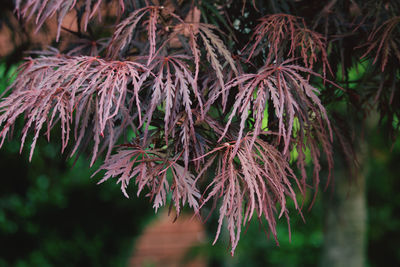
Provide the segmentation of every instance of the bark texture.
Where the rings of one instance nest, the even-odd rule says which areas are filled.
[[[365,181],[366,170],[365,157],[365,147],[356,154],[360,155],[359,160],[359,167],[354,177],[349,177],[349,173],[345,167],[340,167],[338,163],[335,172],[335,187],[332,193],[327,192],[324,195],[325,216],[324,223],[324,245],[321,263],[322,267],[362,267],[366,265],[366,239],[367,215]]]

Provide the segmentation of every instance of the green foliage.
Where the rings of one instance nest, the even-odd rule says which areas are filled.
[[[299,216],[293,216],[290,223],[292,228],[291,238],[287,227],[284,222],[279,222],[277,228],[279,245],[278,247],[272,237],[266,239],[266,234],[263,229],[263,227],[256,218],[251,222],[243,233],[241,241],[237,247],[234,257],[228,257],[226,252],[228,249],[224,243],[228,242],[228,237],[227,233],[223,233],[224,242],[217,243],[214,247],[206,246],[198,249],[198,253],[208,255],[210,259],[210,266],[272,266],[286,266],[290,267],[295,266],[318,266],[323,240],[322,229],[323,219],[321,202],[317,201],[311,212],[306,212],[306,224]]]
[[[387,140],[381,138],[380,130],[376,129],[375,131],[371,132],[369,140],[372,148],[369,153],[370,159],[368,163],[369,167],[369,172],[367,176],[367,181],[368,221],[369,225],[368,230],[368,254],[369,262],[371,267],[381,267],[383,262],[387,263],[386,266],[400,266],[400,247],[398,243],[400,239],[400,196],[399,192],[400,184],[399,176],[400,170],[400,166],[398,163],[400,159],[400,140],[396,141],[391,149],[387,144]]]
[[[150,206],[147,201],[139,199],[133,202],[121,197],[119,187],[112,184],[101,186],[96,186],[96,180],[87,178],[92,172],[86,165],[87,161],[83,158],[79,159],[72,169],[72,159],[65,163],[60,157],[55,145],[42,143],[38,153],[34,157],[28,169],[27,154],[17,155],[18,141],[7,144],[4,150],[0,151],[1,162],[0,169],[8,172],[2,175],[2,186],[0,190],[0,234],[3,246],[0,258],[0,265],[7,263],[19,266],[124,266],[127,258],[131,253],[133,238],[139,231],[151,212]]]
[[[4,63],[0,61],[0,95],[4,92],[8,85],[14,80],[17,67],[14,65],[9,68],[6,67],[8,66]]]

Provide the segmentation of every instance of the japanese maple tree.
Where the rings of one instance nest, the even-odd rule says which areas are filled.
[[[163,1],[41,0],[17,0],[15,4],[15,13],[23,23],[34,23],[38,31],[49,20],[57,18],[57,34],[54,38],[64,45],[33,53],[20,67],[15,80],[0,103],[0,147],[20,117],[24,120],[21,141],[21,150],[29,134],[33,135],[30,157],[42,132],[49,140],[53,127],[61,128],[62,152],[67,149],[72,157],[84,151],[91,153],[91,166],[97,160],[104,162],[98,171],[105,174],[100,183],[115,178],[125,196],[143,193],[152,200],[155,210],[168,203],[168,194],[178,215],[186,203],[203,219],[202,208],[210,201],[219,214],[216,242],[224,224],[229,232],[233,254],[238,243],[242,227],[256,217],[265,219],[272,234],[277,241],[276,219],[284,216],[289,223],[288,201],[292,200],[301,217],[302,203],[297,202],[310,191],[316,197],[320,183],[321,159],[326,160],[329,174],[324,185],[328,187],[333,163],[332,141],[340,143],[350,162],[353,157],[348,137],[345,133],[350,128],[328,107],[344,101],[355,110],[365,113],[376,106],[380,112],[383,124],[392,138],[398,130],[399,97],[400,35],[399,4],[394,1],[356,1],[342,0],[320,1],[257,1],[199,1],[167,0]],[[362,78],[363,90],[352,87],[349,71],[360,65],[366,66]],[[76,29],[62,25],[67,16],[76,18]],[[130,185],[137,184],[136,193]],[[306,171],[312,166],[312,175]]]

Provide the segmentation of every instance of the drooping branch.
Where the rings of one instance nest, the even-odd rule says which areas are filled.
[[[184,206],[187,202],[197,213],[199,208],[198,200],[201,194],[195,185],[195,176],[188,171],[177,162],[180,157],[179,155],[173,158],[168,158],[162,149],[145,149],[137,145],[125,145],[115,154],[105,161],[99,170],[106,170],[104,177],[99,183],[101,183],[111,178],[118,177],[117,183],[121,183],[121,189],[127,198],[129,197],[126,189],[131,180],[135,178],[135,182],[138,186],[137,196],[147,187],[150,191],[146,196],[150,197],[153,201],[153,206],[156,210],[167,203],[167,194],[172,192],[172,200],[176,208],[178,216],[181,209],[181,205]]]
[[[286,203],[287,198],[292,199],[295,204],[295,208],[299,209],[296,199],[294,188],[298,187],[301,193],[301,187],[296,177],[285,158],[276,148],[259,138],[252,143],[253,135],[250,133],[239,141],[233,141],[217,147],[204,156],[210,157],[204,168],[209,168],[213,161],[216,166],[215,175],[206,190],[206,195],[202,202],[201,206],[213,199],[221,199],[221,205],[219,211],[218,229],[214,242],[215,243],[219,237],[224,220],[226,217],[232,249],[231,252],[233,254],[239,241],[242,224],[247,224],[253,217],[253,213],[256,213],[258,217],[264,217],[268,223],[269,228],[277,242],[276,223],[276,214],[280,218],[283,214],[288,219],[288,212]],[[236,153],[234,152],[235,146],[239,147]],[[201,170],[200,175],[207,171]],[[277,210],[277,204],[280,207],[280,211]]]
[[[141,113],[141,105],[138,95],[142,88],[142,84],[147,76],[145,67],[139,63],[128,61],[107,61],[94,57],[54,57],[40,57],[36,59],[31,59],[21,66],[18,76],[11,86],[13,92],[0,103],[0,126],[4,126],[0,134],[2,142],[18,117],[23,114],[28,118],[22,131],[22,148],[29,129],[33,128],[35,134],[31,148],[31,158],[39,134],[45,123],[47,124],[47,137],[50,138],[50,131],[54,124],[54,118],[61,119],[62,139],[62,151],[68,145],[71,120],[75,119],[75,135],[77,139],[75,149],[79,146],[82,139],[88,130],[88,124],[92,124],[93,131],[92,135],[95,142],[92,158],[92,164],[97,155],[100,138],[105,136],[106,130],[110,136],[114,133],[114,121],[123,119],[131,113],[125,109],[128,101],[135,103],[137,115]]]

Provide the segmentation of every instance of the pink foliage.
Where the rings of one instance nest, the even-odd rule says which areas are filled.
[[[329,11],[337,7],[334,0],[315,16],[313,28],[306,26],[306,19],[296,15],[279,13],[264,15],[255,26],[256,18],[233,17],[226,11],[235,1],[213,6],[212,20],[208,20],[200,1],[114,1],[117,8],[98,25],[93,19],[99,17],[109,1],[95,0],[18,0],[16,4],[16,14],[25,21],[34,20],[38,31],[47,20],[56,15],[58,27],[57,40],[64,37],[61,25],[67,14],[76,14],[78,31],[64,30],[76,38],[62,39],[68,46],[60,52],[53,48],[37,53],[22,64],[10,89],[0,103],[0,146],[12,132],[19,119],[23,120],[21,150],[29,134],[33,132],[30,159],[42,131],[49,140],[52,128],[60,126],[62,149],[78,155],[90,148],[91,165],[98,159],[104,162],[98,171],[106,172],[99,183],[115,178],[126,198],[131,188],[137,188],[137,194],[144,192],[151,200],[156,211],[167,203],[168,196],[178,215],[186,204],[202,217],[202,209],[212,201],[220,206],[216,242],[225,224],[230,237],[233,254],[240,238],[241,228],[253,219],[265,220],[272,235],[277,240],[276,221],[283,216],[289,221],[290,201],[301,216],[298,198],[312,191],[315,198],[320,186],[321,157],[326,158],[329,172],[326,183],[330,184],[330,173],[333,166],[332,140],[334,135],[345,148],[349,143],[343,131],[332,123],[326,104],[348,96],[369,104],[369,98],[344,89],[326,78],[330,75],[334,78],[338,70],[330,67],[344,64],[345,50],[335,57],[335,42],[343,41],[355,31],[345,34],[342,27],[333,35],[328,34],[341,17],[332,19],[335,23],[329,24]],[[398,33],[400,18],[395,16],[373,25],[360,58],[370,58],[374,65],[379,60],[383,79],[374,94],[382,109],[393,118],[393,104],[398,96],[395,62],[400,61]],[[243,8],[255,8],[254,12],[266,12],[258,8],[262,1],[243,2]],[[323,35],[318,32],[322,20],[326,22]],[[359,19],[363,21],[372,20],[372,14]],[[309,167],[314,171],[311,179],[306,173]],[[388,98],[385,89],[387,84],[392,88]],[[351,158],[352,149],[347,149],[347,156]],[[300,179],[296,177],[294,166],[298,171]],[[358,28],[367,27],[360,22]],[[358,51],[352,47],[350,53]],[[390,71],[389,76],[382,71]]]

